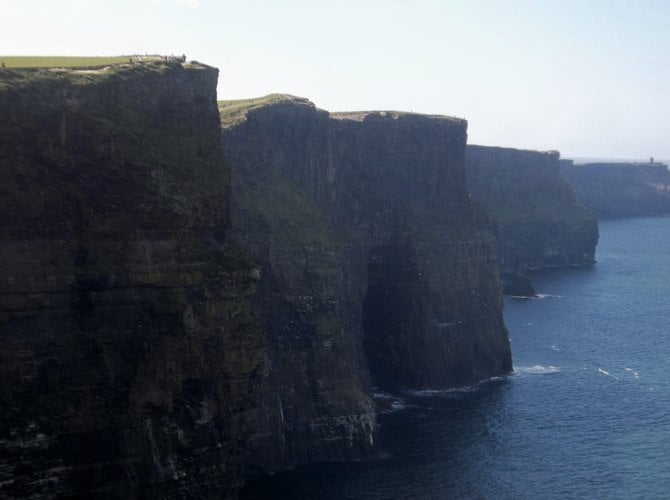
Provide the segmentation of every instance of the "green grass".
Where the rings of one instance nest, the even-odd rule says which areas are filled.
[[[362,121],[370,115],[379,115],[396,119],[403,117],[419,117],[434,120],[446,121],[460,123],[466,119],[444,115],[439,115],[400,111],[386,110],[370,110],[368,111],[357,111],[331,112],[329,116],[333,119],[341,120]]]
[[[314,106],[308,99],[285,94],[271,94],[261,97],[238,100],[219,100],[218,103],[222,126],[226,128],[239,123],[245,119],[247,113],[252,110],[265,106],[283,102],[289,102],[300,103]],[[405,116],[419,116],[435,120],[449,121],[459,123],[465,119],[442,115],[425,115],[420,113],[392,111],[361,111],[359,112],[336,112],[330,113],[330,117],[334,119],[346,119],[358,121],[362,121],[367,115],[374,114],[380,114],[383,116],[392,116],[394,119]]]
[[[218,103],[222,126],[226,127],[237,123],[243,120],[247,112],[253,109],[259,108],[271,104],[286,101],[309,103],[307,99],[292,96],[285,94],[271,94],[262,97],[239,100],[219,100]]]
[[[132,57],[133,62],[139,62],[140,58],[145,61],[160,60],[162,56],[125,56],[103,57],[87,57],[65,56],[4,56],[0,55],[0,65],[4,63],[5,68],[44,68],[67,67],[98,67],[118,64],[129,63]]]

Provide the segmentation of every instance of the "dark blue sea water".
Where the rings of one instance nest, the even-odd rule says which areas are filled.
[[[593,268],[555,271],[536,276],[534,282],[543,299],[506,299],[505,316],[511,338],[516,374],[465,390],[429,395],[405,397],[406,410],[380,416],[380,437],[386,458],[368,463],[318,465],[303,468],[249,484],[242,498],[388,499],[477,498],[670,498],[670,217],[602,221],[597,263]]]

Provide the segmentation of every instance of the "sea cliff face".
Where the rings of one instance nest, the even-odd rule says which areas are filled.
[[[485,208],[495,225],[498,250],[503,275],[509,280],[514,281],[527,270],[548,267],[583,265],[593,263],[598,237],[597,223],[590,211],[579,202],[571,187],[560,175],[559,154],[555,152],[543,152],[479,146],[467,147],[466,167],[469,185],[473,198]]]
[[[216,98],[217,69],[197,64],[156,63],[89,70],[3,70],[0,74],[0,161],[3,175],[0,191],[2,203],[0,280],[0,497],[104,496],[118,498],[203,495],[216,489],[225,498],[240,485],[247,423],[264,370],[263,337],[250,308],[258,273],[228,242],[229,212],[229,174],[222,161]]]
[[[456,119],[389,112],[328,114],[304,99],[276,96],[256,102],[223,105],[219,117],[215,103],[217,70],[195,63],[157,62],[95,69],[1,71],[0,76],[0,158],[4,176],[0,191],[4,216],[0,231],[0,495],[8,497],[97,496],[120,498],[230,496],[240,486],[245,462],[270,470],[312,461],[362,459],[374,451],[376,423],[372,384],[388,388],[445,388],[470,384],[511,371],[510,347],[503,321],[494,238],[485,215],[470,201],[464,177],[466,122]],[[222,157],[220,118],[224,124]]]
[[[307,100],[285,96],[271,96],[259,100],[221,104],[224,155],[233,172],[233,225],[242,245],[262,263],[264,277],[257,296],[256,310],[264,327],[269,353],[269,375],[262,392],[257,432],[252,445],[252,462],[266,469],[324,459],[352,459],[368,454],[374,439],[374,414],[371,398],[371,377],[377,385],[396,388],[455,387],[511,371],[509,342],[502,320],[502,306],[493,239],[484,218],[467,196],[464,167],[466,124],[463,120],[388,112],[332,114],[317,109]]]
[[[667,165],[660,163],[600,163],[574,164],[570,159],[561,162],[563,176],[572,186],[581,202],[592,210],[598,218],[631,217],[666,214],[670,213],[670,173]]]

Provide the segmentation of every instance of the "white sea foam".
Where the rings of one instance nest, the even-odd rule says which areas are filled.
[[[639,373],[631,368],[625,367],[624,368],[625,370],[633,374],[633,375],[635,379],[639,379]]]
[[[619,380],[619,378],[613,375],[607,371],[602,369],[603,368],[598,368],[598,372],[599,372],[605,375],[613,378],[617,380]]]
[[[560,372],[560,368],[555,366],[550,365],[546,366],[538,365],[526,367],[514,367],[514,372],[519,375],[532,374],[551,374]]]
[[[402,392],[411,397],[436,397],[449,395],[459,393],[465,393],[474,392],[479,386],[475,385],[473,386],[469,386],[456,388],[446,389],[430,389],[410,390],[406,390]]]
[[[384,391],[376,391],[373,393],[373,397],[379,404],[380,400],[385,402],[381,406],[380,413],[393,413],[404,410],[408,407],[405,400],[399,397]]]
[[[505,379],[508,375],[503,375],[501,376],[494,376],[472,385],[446,389],[432,389],[408,390],[404,390],[403,394],[409,397],[437,397],[458,394],[473,393],[483,386],[489,383]]]
[[[391,403],[391,409],[390,411],[394,412],[403,410],[407,408],[407,404],[402,400],[396,400]]]
[[[537,294],[533,296],[517,295],[510,295],[511,298],[516,299],[528,299],[541,300],[547,298],[560,298],[564,297],[560,295],[546,294]]]

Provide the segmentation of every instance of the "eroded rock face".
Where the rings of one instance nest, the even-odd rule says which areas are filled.
[[[564,177],[572,186],[581,202],[592,210],[598,218],[631,217],[667,214],[670,213],[670,173],[666,164],[660,163],[602,163],[574,164],[571,160],[562,161],[562,172]]]
[[[0,277],[0,497],[95,495],[112,497],[202,495],[214,490],[226,497],[240,485],[247,422],[264,370],[263,336],[250,308],[258,273],[241,254],[228,245],[229,209],[229,174],[222,162],[216,98],[217,69],[195,64],[157,63],[122,66],[90,72],[42,70],[0,73],[0,160],[3,176],[0,191],[2,203]]]
[[[543,152],[479,146],[468,146],[466,165],[469,185],[473,198],[485,208],[494,223],[496,230],[498,252],[504,277],[508,278],[509,286],[524,280],[528,270],[550,267],[585,265],[593,263],[598,237],[597,223],[590,211],[579,202],[572,189],[561,177],[558,152]],[[529,294],[533,289],[525,287]]]
[[[493,239],[484,219],[466,194],[464,166],[466,122],[454,119],[395,113],[328,114],[304,99],[277,96],[246,103],[228,103],[221,107],[224,155],[233,171],[233,224],[244,247],[262,262],[264,279],[259,288],[257,309],[265,329],[269,353],[269,375],[262,395],[262,408],[252,451],[252,462],[268,469],[316,460],[357,458],[369,452],[375,434],[369,370],[376,385],[407,388],[448,387],[468,384],[512,370],[509,343],[502,319],[502,304]]]

